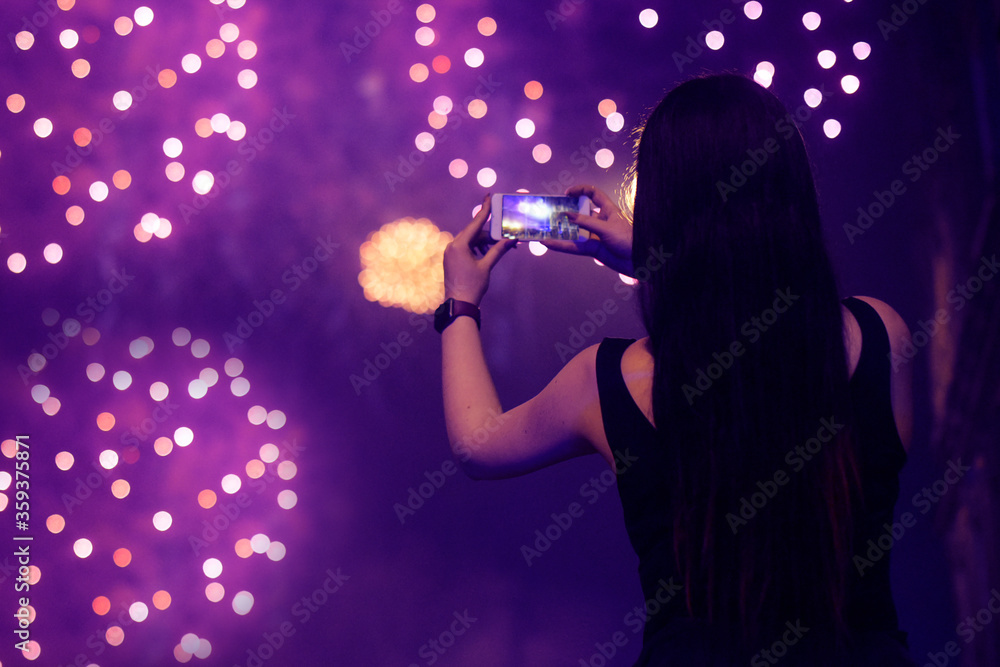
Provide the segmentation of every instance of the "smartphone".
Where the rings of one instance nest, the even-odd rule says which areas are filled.
[[[566,213],[572,211],[588,215],[591,211],[591,200],[585,196],[546,195],[523,193],[493,194],[491,200],[491,212],[490,235],[493,240],[514,239],[526,241],[560,240],[586,241],[589,237],[589,232],[568,221]]]

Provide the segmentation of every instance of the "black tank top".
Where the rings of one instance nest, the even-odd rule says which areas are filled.
[[[644,631],[645,642],[675,619],[688,615],[682,595],[669,595],[681,580],[674,567],[669,487],[661,482],[670,460],[653,427],[631,397],[620,369],[624,352],[635,340],[605,339],[598,348],[596,370],[604,427],[611,450],[622,460],[638,459],[643,462],[617,477],[627,534],[639,559],[640,582],[646,599],[663,601],[662,608],[648,617]],[[893,519],[893,511],[899,492],[899,473],[907,458],[896,427],[890,400],[889,340],[884,324],[874,308],[862,301],[850,297],[843,301],[858,321],[862,334],[862,351],[850,387],[865,513],[855,517],[855,553],[864,556],[868,539],[877,542]],[[853,631],[887,633],[905,646],[905,633],[899,632],[897,615],[891,593],[889,575],[889,554],[887,549],[877,558],[852,566],[847,613],[848,624]]]

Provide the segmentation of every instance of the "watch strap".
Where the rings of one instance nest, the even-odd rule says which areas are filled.
[[[481,316],[479,307],[472,303],[449,298],[435,311],[434,324],[435,329],[440,333],[458,317],[463,316],[468,316],[474,318],[479,329],[481,322]]]

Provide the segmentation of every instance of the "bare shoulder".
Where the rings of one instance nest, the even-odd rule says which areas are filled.
[[[888,304],[883,301],[873,297],[863,296],[854,297],[867,303],[876,310],[886,327],[889,337],[891,346],[896,350],[894,343],[900,342],[904,339],[909,338],[910,332],[908,327],[900,315]]]
[[[891,355],[890,362],[891,371],[890,388],[893,411],[897,426],[904,448],[908,450],[912,437],[912,371],[910,363],[897,363],[892,360],[905,358],[902,354],[904,344],[908,343],[911,335],[909,328],[897,311],[888,304],[876,298],[865,296],[854,297],[870,305],[876,310],[886,329],[888,335]]]

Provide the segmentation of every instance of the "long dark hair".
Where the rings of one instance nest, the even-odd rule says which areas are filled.
[[[787,622],[813,623],[845,632],[846,583],[850,556],[856,467],[850,432],[850,404],[841,311],[835,278],[822,236],[816,191],[803,141],[780,101],[762,86],[740,75],[724,74],[691,79],[672,90],[653,111],[642,131],[636,165],[633,259],[637,267],[645,265],[650,249],[673,253],[666,265],[641,283],[643,316],[655,362],[653,388],[654,416],[664,447],[670,447],[675,465],[666,482],[671,484],[675,560],[684,581],[689,614],[741,630],[745,650],[770,646]]]

